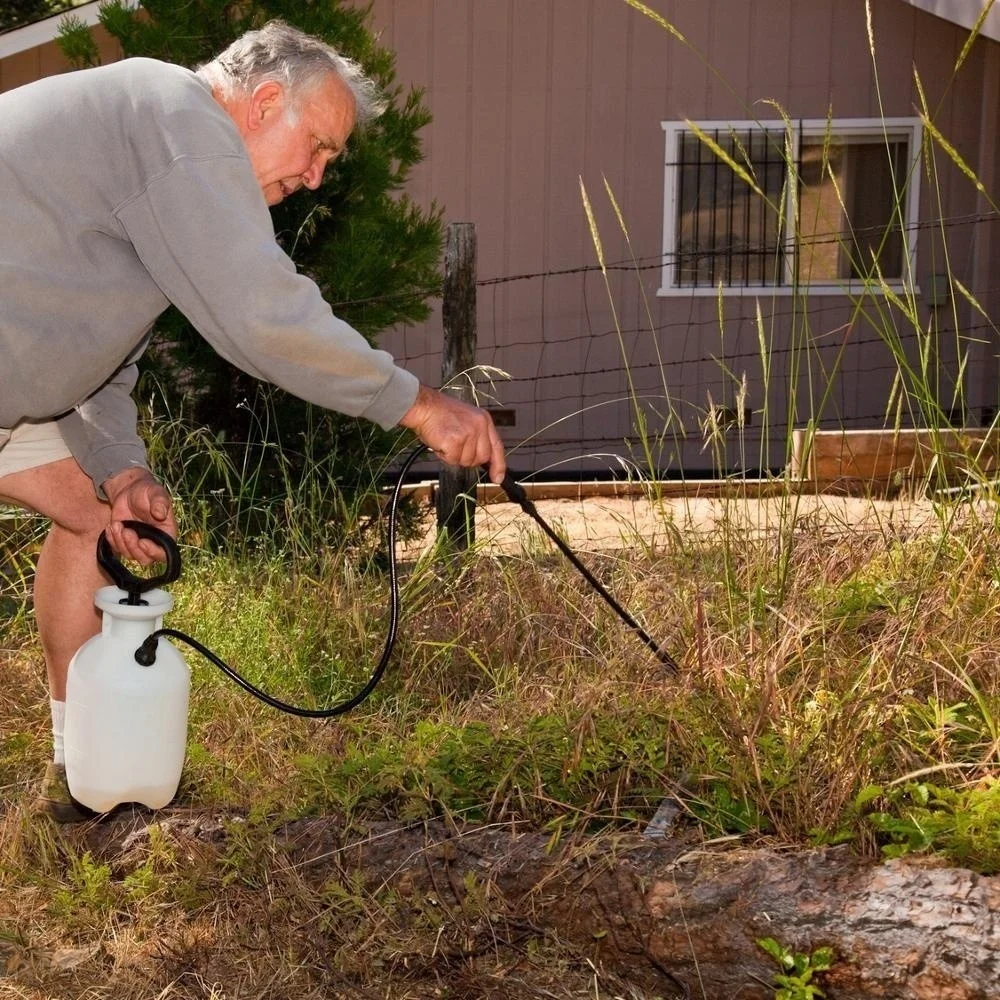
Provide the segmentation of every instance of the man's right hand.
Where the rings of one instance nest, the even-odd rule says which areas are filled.
[[[421,385],[415,402],[400,421],[400,425],[411,430],[443,461],[452,465],[471,467],[488,465],[490,479],[499,485],[506,472],[505,451],[490,414],[485,410],[428,387]]]

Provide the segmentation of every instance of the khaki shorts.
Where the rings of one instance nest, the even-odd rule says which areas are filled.
[[[52,463],[72,456],[54,422],[23,422],[11,429],[0,428],[0,478],[15,473]]]

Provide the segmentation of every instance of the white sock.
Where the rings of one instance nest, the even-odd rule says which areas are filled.
[[[50,699],[53,741],[53,759],[56,764],[65,765],[64,730],[66,706],[65,701],[58,701]]]

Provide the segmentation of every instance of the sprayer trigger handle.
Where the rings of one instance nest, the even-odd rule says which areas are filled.
[[[515,480],[508,469],[499,485],[510,500],[524,508],[530,501],[522,485]],[[489,476],[489,465],[483,465],[482,468],[488,479]]]
[[[164,550],[166,568],[161,575],[149,577],[139,577],[130,572],[114,554],[104,532],[100,535],[97,546],[97,560],[99,565],[111,578],[118,587],[129,594],[129,604],[138,604],[140,594],[174,581],[179,577],[181,569],[180,550],[175,540],[164,531],[148,523],[135,520],[124,520],[124,526],[134,531],[142,539],[152,541]]]

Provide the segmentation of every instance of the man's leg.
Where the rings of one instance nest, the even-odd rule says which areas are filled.
[[[100,616],[93,603],[95,590],[108,584],[96,561],[96,544],[100,533],[108,524],[110,507],[97,498],[92,484],[73,458],[66,458],[49,464],[0,477],[0,498],[31,510],[51,519],[52,525],[41,551],[37,566],[34,591],[36,620],[46,661],[51,698],[59,703],[65,700],[65,686],[68,663],[81,644],[100,630]]]
[[[115,516],[116,522],[108,531],[113,549],[145,566],[156,559],[158,547],[136,537],[119,523],[133,518],[157,524],[174,537],[176,530],[169,494],[143,467],[129,467],[102,483],[112,502],[98,500],[92,482],[72,457],[55,422],[22,422],[12,429],[0,429],[0,498],[48,517],[52,524],[38,560],[35,579],[35,611],[49,678],[53,734],[53,755],[36,805],[57,820],[67,822],[86,818],[90,811],[73,800],[66,781],[62,740],[65,715],[66,680],[69,663],[78,648],[101,629],[101,619],[93,604],[94,592],[108,582],[96,561],[97,539]]]
[[[35,574],[35,614],[48,672],[53,740],[53,758],[47,767],[35,808],[58,822],[79,822],[95,815],[73,799],[66,780],[63,739],[67,671],[69,662],[80,645],[100,630],[101,619],[93,603],[94,591],[107,582],[96,561],[96,541],[109,520],[110,506],[98,500],[91,482],[73,458],[62,458],[52,462],[0,476],[0,498],[48,517],[53,522],[40,554]]]

